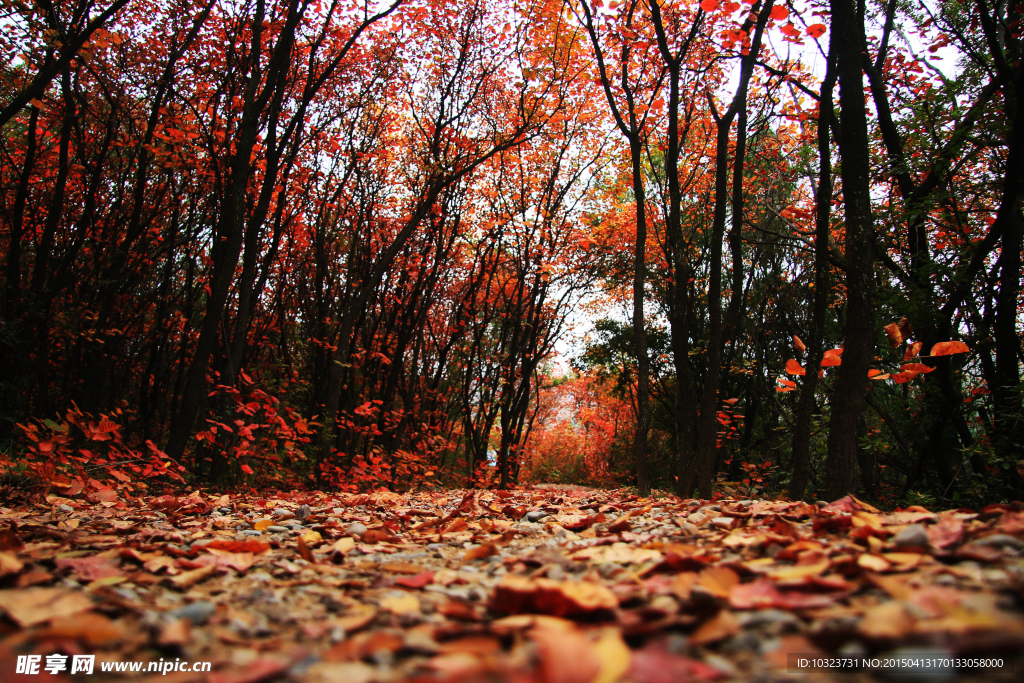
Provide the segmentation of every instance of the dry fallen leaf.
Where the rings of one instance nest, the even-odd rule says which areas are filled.
[[[30,626],[54,619],[64,618],[91,609],[94,603],[84,592],[62,588],[52,588],[35,587],[0,591],[0,606],[14,622],[24,627]]]

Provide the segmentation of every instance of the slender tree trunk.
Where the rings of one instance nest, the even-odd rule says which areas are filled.
[[[862,410],[867,381],[867,373],[873,356],[875,331],[874,310],[873,231],[871,210],[869,146],[860,53],[864,44],[863,23],[856,11],[852,0],[831,0],[833,26],[846,28],[831,32],[831,40],[835,42],[836,68],[840,89],[841,126],[839,141],[845,211],[845,251],[847,299],[845,312],[844,351],[832,403],[826,466],[826,496],[835,499],[858,489],[857,451],[858,421]]]
[[[648,435],[651,418],[651,411],[649,391],[650,374],[644,315],[644,294],[646,279],[646,203],[643,172],[641,167],[642,153],[640,136],[633,136],[629,144],[632,163],[633,187],[636,205],[636,236],[634,256],[633,307],[633,322],[636,360],[637,364],[637,423],[633,446],[633,456],[636,469],[637,487],[641,495],[648,495],[650,491],[650,475],[647,448]]]
[[[805,364],[807,373],[801,383],[801,389],[794,416],[793,441],[793,472],[788,491],[791,500],[801,500],[810,481],[810,433],[812,417],[816,403],[815,394],[818,383],[818,371],[823,353],[824,320],[827,314],[830,266],[828,262],[832,192],[832,162],[829,130],[833,111],[833,93],[836,77],[834,55],[834,41],[830,41],[828,64],[820,95],[817,127],[819,162],[819,175],[816,202],[814,262],[814,295],[809,332],[806,342]]]

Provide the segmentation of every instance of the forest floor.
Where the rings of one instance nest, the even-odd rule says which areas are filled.
[[[627,492],[548,486],[520,491],[433,491],[347,495],[292,493],[265,497],[201,494],[93,502],[49,496],[39,503],[0,510],[0,681],[149,681],[205,683],[427,681],[539,681],[543,683],[683,683],[690,681],[1019,681],[1024,641],[1024,511],[1015,506],[993,505],[981,511],[931,512],[920,507],[884,514],[850,496],[828,505],[759,500],[683,501],[671,496],[640,498]],[[809,670],[814,663],[840,668]]]

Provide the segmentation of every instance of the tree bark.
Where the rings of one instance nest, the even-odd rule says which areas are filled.
[[[873,356],[875,331],[874,312],[873,230],[871,211],[869,146],[860,53],[865,42],[862,16],[858,16],[852,0],[830,0],[833,26],[845,28],[831,32],[831,40],[835,42],[836,68],[840,89],[841,126],[839,140],[845,223],[846,302],[844,328],[844,350],[831,409],[826,468],[826,497],[834,499],[856,492],[859,482],[857,459],[858,420],[863,407],[868,371]]]

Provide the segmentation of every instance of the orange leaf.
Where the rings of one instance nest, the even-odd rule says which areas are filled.
[[[962,342],[958,341],[939,342],[933,346],[930,353],[931,356],[943,356],[969,352],[969,347]]]
[[[921,342],[916,342],[909,345],[906,351],[904,356],[904,360],[908,360],[916,356],[920,353],[923,343]]]
[[[929,366],[921,363],[906,363],[901,366],[904,371],[908,371],[916,373],[927,373],[932,372],[935,368]]]
[[[802,341],[797,335],[793,335],[793,341],[794,347],[798,352],[802,353],[806,352],[806,346]]]
[[[841,355],[843,351],[843,348],[837,348],[825,351],[823,358],[820,364],[823,367],[832,367],[841,365]]]
[[[789,359],[786,364],[785,368],[787,373],[791,375],[797,376],[801,376],[806,375],[806,370],[794,359]]]
[[[899,327],[898,323],[891,323],[885,326],[884,329],[888,338],[888,342],[891,348],[897,348],[902,343],[903,339],[902,333]]]

